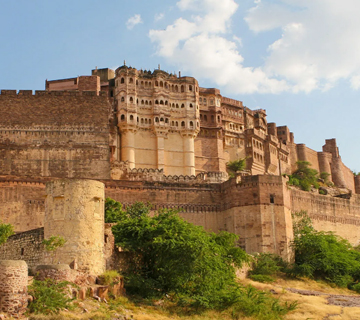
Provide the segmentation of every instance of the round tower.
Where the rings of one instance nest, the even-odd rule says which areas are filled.
[[[47,255],[45,259],[45,264],[53,264],[62,263],[69,264],[76,260],[80,270],[93,274],[100,274],[104,272],[105,268],[105,263],[103,250],[104,246],[104,184],[100,182],[91,180],[75,180],[66,179],[49,182],[46,186],[46,191],[44,233],[45,239],[49,239],[52,236],[62,236],[66,241],[65,245],[57,250],[53,253]]]
[[[0,263],[0,313],[4,312],[15,317],[20,317],[26,312],[28,293],[27,295],[28,275],[28,269],[27,265],[25,261],[17,260],[2,260]]]

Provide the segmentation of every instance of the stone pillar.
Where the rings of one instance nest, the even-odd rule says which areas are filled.
[[[182,134],[183,138],[184,161],[184,174],[187,175],[195,175],[195,162],[194,141],[194,135],[191,131],[191,133],[184,133]]]
[[[67,241],[63,247],[57,249],[54,254],[48,254],[45,258],[45,264],[56,264],[60,263],[69,264],[77,259],[78,269],[92,274],[101,274],[105,271],[104,246],[104,184],[100,182],[91,180],[75,180],[65,179],[48,182],[46,186],[46,191],[44,232],[45,240],[52,236],[62,236]]]
[[[27,305],[27,301],[28,269],[27,265],[25,261],[17,260],[0,260],[0,313],[4,312],[14,317],[19,318],[26,312]]]
[[[164,140],[164,136],[160,134],[157,134],[157,168],[160,169],[164,169],[165,165],[165,151]]]
[[[128,161],[130,169],[136,168],[135,167],[135,131],[133,130],[124,130],[121,134],[121,160],[124,161]]]

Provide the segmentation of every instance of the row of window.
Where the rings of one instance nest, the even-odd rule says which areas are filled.
[[[168,101],[166,100],[156,100],[154,101],[155,105],[168,105]],[[141,100],[141,105],[152,105],[152,101],[150,100]],[[169,107],[175,108],[179,108],[179,105],[174,103],[173,103],[169,105],[171,106]],[[130,103],[134,103],[134,101],[133,97],[129,97],[129,101]],[[123,95],[120,100],[121,102],[125,102],[125,98]],[[191,102],[188,107],[193,108],[193,104]],[[181,104],[181,108],[185,108],[185,104]],[[137,99],[136,103],[139,104],[139,99]]]
[[[214,105],[214,102],[216,102],[216,106],[220,106],[221,104],[219,99],[210,99],[209,102],[210,106]],[[199,99],[199,103],[203,105],[207,105],[207,99],[205,98],[200,97]]]
[[[259,162],[264,163],[264,157],[261,155],[255,152],[253,154],[254,160],[255,160]]]
[[[152,122],[151,119],[137,117],[137,123],[146,124],[151,125]],[[169,123],[169,119],[167,118],[160,117],[155,117],[154,121],[156,122],[154,123],[163,123],[167,124]],[[179,122],[177,121],[172,121],[171,124],[171,126],[177,127],[179,126]],[[189,128],[193,128],[194,127],[194,123],[193,121],[189,121]],[[125,121],[125,116],[123,113],[120,118],[121,121]],[[130,121],[134,121],[134,116],[132,115],[129,116]],[[185,127],[185,121],[182,121],[181,123],[181,127]],[[199,124],[197,121],[197,125],[199,128]]]
[[[154,86],[156,87],[160,87],[164,88],[169,89],[174,92],[185,92],[186,86],[181,84],[180,89],[178,85],[170,85],[166,82],[155,80],[154,82]],[[152,81],[142,81],[136,80],[136,85],[139,85],[146,88],[147,87],[152,87]],[[134,79],[129,77],[128,81],[129,85],[134,83]],[[193,87],[192,85],[188,85],[188,91],[192,92],[193,91]],[[120,80],[120,84],[124,84],[126,79],[122,77]],[[116,84],[119,85],[119,79]],[[197,93],[198,89],[196,86],[196,91]]]
[[[240,111],[236,111],[232,109],[224,108],[223,113],[224,111],[224,115],[225,114],[236,117],[242,117],[242,113]]]
[[[207,115],[200,114],[200,120],[206,122],[208,121],[208,119]],[[213,115],[211,115],[211,122],[214,123],[215,123],[215,116]],[[220,116],[217,116],[217,122],[219,123],[221,120]]]

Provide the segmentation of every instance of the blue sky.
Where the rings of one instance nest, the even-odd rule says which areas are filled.
[[[125,62],[133,67],[153,70],[160,64],[162,69],[169,72],[181,71],[182,75],[195,76],[202,87],[218,87],[224,96],[240,100],[251,109],[263,108],[267,110],[268,121],[287,126],[295,133],[295,142],[304,143],[319,152],[326,139],[336,138],[343,161],[351,170],[360,171],[360,150],[358,146],[360,135],[358,128],[360,91],[360,0],[202,0],[80,0],[72,1],[20,0],[12,1],[0,0],[0,89],[44,89],[45,78],[51,80],[89,74],[97,66],[115,68]]]

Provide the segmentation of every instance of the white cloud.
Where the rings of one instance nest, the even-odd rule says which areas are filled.
[[[327,90],[335,85],[340,79],[349,79],[352,87],[356,89],[360,88],[359,78],[360,68],[360,40],[357,33],[360,28],[360,21],[359,17],[360,5],[359,0],[345,0],[341,1],[331,0],[282,0],[275,4],[269,0],[264,0],[249,11],[246,20],[251,30],[258,32],[269,31],[280,27],[282,31],[282,37],[269,46],[269,55],[266,59],[264,69],[268,76],[276,76],[287,80],[292,86],[292,90],[309,92],[315,89]]]
[[[129,18],[126,23],[126,25],[127,29],[131,30],[133,29],[135,25],[142,23],[143,23],[142,18],[141,20],[141,15],[139,14],[135,14],[134,16]]]
[[[155,22],[162,20],[164,18],[164,14],[162,13],[159,13],[155,14],[154,18]]]
[[[249,10],[244,18],[250,29],[255,33],[268,32],[276,29],[282,32],[280,36],[269,45],[261,66],[246,67],[243,57],[237,48],[243,49],[240,35],[233,33],[231,22],[238,6],[235,0],[178,0],[177,7],[182,11],[188,10],[193,14],[190,19],[179,18],[163,30],[150,30],[149,34],[151,41],[157,45],[157,54],[167,58],[170,63],[177,65],[185,71],[191,71],[196,78],[211,78],[217,85],[221,85],[235,93],[268,92],[272,93],[285,91],[300,92],[310,92],[317,89],[327,90],[336,85],[339,80],[347,79],[353,89],[360,89],[360,39],[357,35],[360,25],[358,14],[360,10],[360,0],[254,0],[254,7]]]
[[[287,88],[286,82],[273,79],[269,79],[264,72],[259,68],[247,68],[243,66],[243,58],[237,50],[237,42],[241,43],[241,39],[235,36],[232,42],[224,37],[229,33],[231,25],[231,17],[236,11],[238,6],[234,0],[180,0],[176,6],[181,10],[191,10],[198,14],[191,17],[191,21],[181,18],[178,19],[164,30],[150,30],[149,35],[151,40],[157,44],[157,54],[166,58],[172,63],[180,66],[182,70],[187,71],[191,70],[192,74],[198,78],[211,78],[219,85],[226,87],[234,92],[243,93],[252,93],[257,91],[264,92],[279,92]]]

